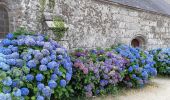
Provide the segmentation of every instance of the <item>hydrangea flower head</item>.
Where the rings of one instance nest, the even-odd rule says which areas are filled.
[[[61,81],[60,79],[60,85],[61,87],[65,87],[67,83],[66,82],[63,78]]]
[[[29,93],[29,89],[27,88],[21,88],[21,95],[23,96],[27,96]]]
[[[14,36],[13,33],[8,33],[6,36],[6,38],[11,39],[13,39]]]
[[[52,89],[57,87],[57,83],[53,80],[51,80],[48,82],[48,86]]]
[[[42,81],[44,78],[45,77],[41,74],[37,74],[36,77],[37,82],[38,81]]]

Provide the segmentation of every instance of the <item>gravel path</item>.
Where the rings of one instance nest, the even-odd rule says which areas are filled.
[[[156,79],[152,79],[152,80],[151,84],[150,84],[144,88],[140,89],[134,89],[128,90],[123,93],[121,93],[123,94],[115,97],[110,96],[97,98],[94,98],[94,100],[170,100],[170,78],[154,78]]]

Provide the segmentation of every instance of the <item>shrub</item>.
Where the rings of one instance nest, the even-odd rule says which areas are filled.
[[[20,100],[25,98],[27,100],[33,99],[33,100],[37,99],[38,100],[45,100],[50,99],[51,96],[54,99],[58,99],[62,97],[63,96],[69,96],[68,91],[72,91],[68,85],[67,87],[67,85],[71,79],[72,75],[72,64],[66,50],[62,47],[55,41],[46,37],[45,35],[39,34],[22,33],[22,34],[15,32],[15,34],[9,33],[6,37],[6,38],[1,41],[0,46],[0,99],[5,98],[10,98],[9,100],[11,99]]]
[[[123,79],[125,70],[125,66],[128,62],[128,61],[120,56],[111,51],[101,50],[90,50],[81,49],[77,50],[72,53],[73,69],[73,76],[71,82],[70,82],[74,89],[75,93],[75,95],[79,96],[83,96],[90,97],[94,95],[104,94],[114,92],[117,84]]]
[[[149,79],[152,77],[157,75],[157,71],[154,67],[155,61],[154,63],[153,56],[149,54],[149,52],[141,50],[142,49],[137,48],[133,48],[126,45],[120,45],[116,47],[115,46],[115,51],[130,61],[130,64],[125,68],[127,69],[126,72],[125,76],[123,80],[124,83],[127,84],[128,87],[143,87],[147,82],[148,84]]]
[[[157,70],[159,74],[170,75],[170,49],[168,48],[166,49],[159,49],[151,50],[150,53],[151,54],[154,56],[154,59],[156,63],[154,67],[158,69]]]

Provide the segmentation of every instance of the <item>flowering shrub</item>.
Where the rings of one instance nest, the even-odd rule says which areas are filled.
[[[118,55],[111,51],[99,50],[87,50],[79,49],[72,53],[72,60],[74,64],[73,65],[73,73],[72,79],[70,83],[72,84],[76,95],[79,96],[83,96],[90,97],[94,95],[103,94],[111,92],[114,90],[115,90],[115,85],[123,79],[125,70],[125,66],[128,62],[127,60]]]
[[[155,65],[155,69],[156,67],[159,74],[163,74],[166,75],[164,74],[170,75],[170,49],[168,48],[164,49],[159,49],[151,50],[150,52],[153,56],[154,54],[154,59],[156,63]]]
[[[157,75],[157,71],[154,67],[155,61],[154,63],[153,56],[148,53],[150,52],[144,51],[138,48],[134,48],[124,45],[120,45],[115,48],[116,53],[117,52],[124,57],[130,61],[130,63],[127,68],[126,74],[123,80],[124,83],[127,84],[128,87],[140,87],[144,86],[144,84],[148,83],[149,79],[152,77]]]
[[[9,33],[6,37],[6,38],[1,41],[0,46],[0,100],[12,100],[10,99],[19,100],[24,100],[24,98],[28,100],[32,99],[35,100],[35,99],[40,100],[45,100],[50,99],[51,96],[54,100],[59,98],[63,95],[67,95],[68,97],[68,91],[69,87],[67,87],[68,82],[71,80],[72,74],[72,64],[66,50],[60,46],[57,42],[47,38],[47,37],[41,34],[30,34],[26,33],[21,35],[22,34],[15,34]]]

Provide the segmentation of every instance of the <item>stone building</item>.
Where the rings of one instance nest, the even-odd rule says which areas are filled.
[[[48,20],[42,20],[42,14],[48,14],[52,16],[61,16],[65,21],[69,28],[61,42],[65,46],[70,49],[75,48],[82,47],[86,48],[103,47],[108,47],[114,44],[120,43],[124,43],[129,45],[136,46],[147,49],[163,47],[170,47],[170,5],[167,3],[170,3],[170,0],[55,0],[54,9],[49,9],[47,1],[44,12],[41,11],[41,6],[39,0],[0,0],[0,37],[3,38],[5,33],[14,31],[21,26],[25,26],[29,30],[37,32],[45,31],[43,29],[48,29],[46,25],[44,28],[44,23]],[[50,30],[48,30],[48,34],[52,34]]]

